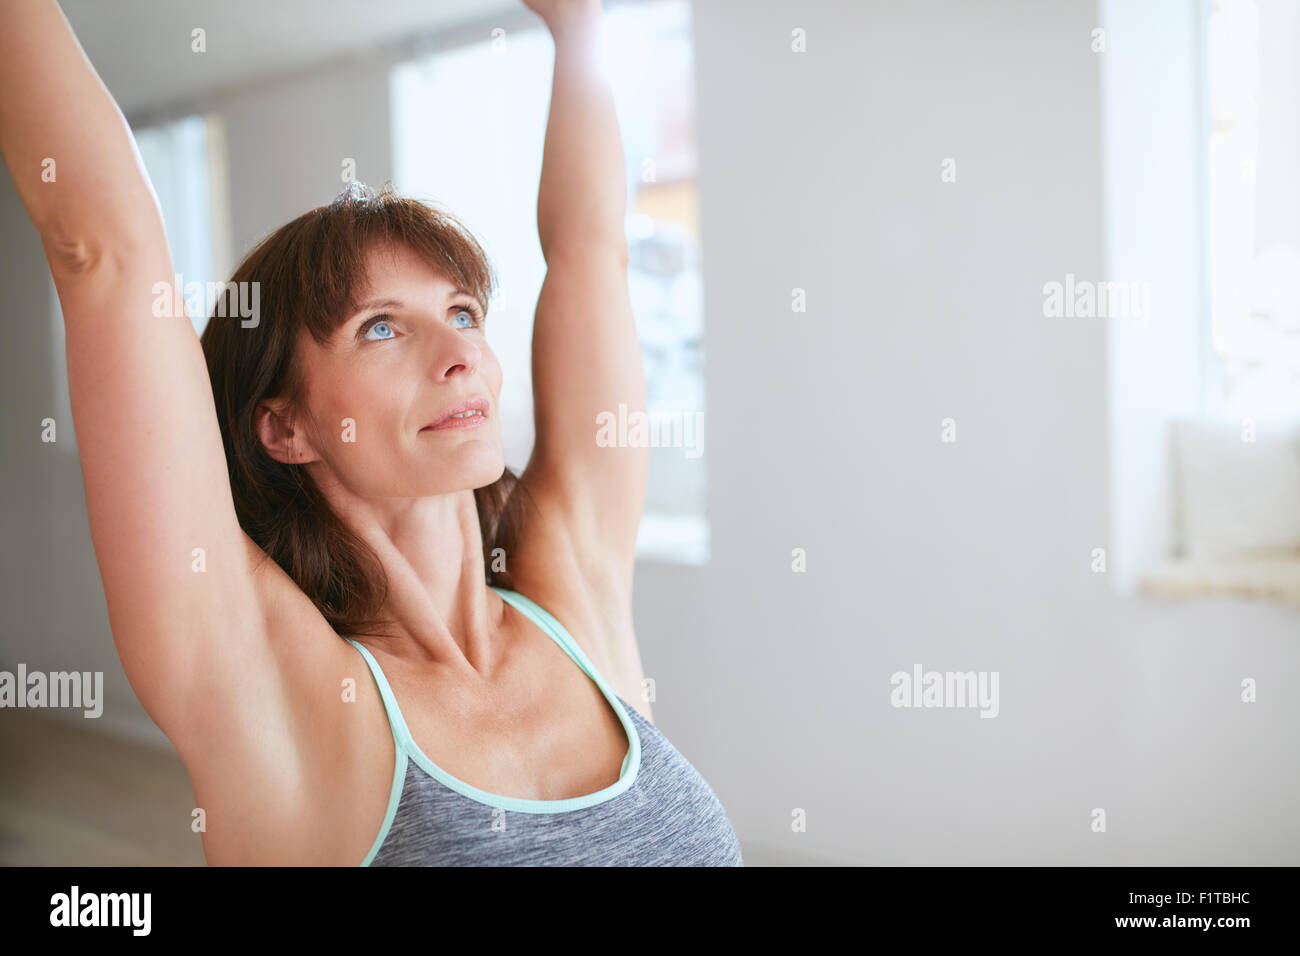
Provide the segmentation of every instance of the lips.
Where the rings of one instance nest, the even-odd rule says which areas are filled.
[[[454,418],[454,416],[473,411],[479,412],[483,418],[486,418],[489,404],[485,397],[475,397],[458,404],[448,409],[437,419],[424,426],[421,431],[432,429],[454,422],[464,420]],[[468,416],[476,419],[479,416]]]

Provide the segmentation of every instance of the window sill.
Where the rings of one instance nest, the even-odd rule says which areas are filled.
[[[1231,560],[1180,559],[1163,562],[1143,575],[1140,582],[1141,591],[1149,595],[1168,598],[1191,598],[1209,596],[1239,596],[1277,600],[1300,609],[1300,552],[1287,552],[1275,557]]]

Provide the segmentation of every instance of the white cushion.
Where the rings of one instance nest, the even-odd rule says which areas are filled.
[[[1189,558],[1214,560],[1271,556],[1300,548],[1300,436],[1291,430],[1281,433],[1258,427],[1254,442],[1243,441],[1241,424],[1205,424],[1180,422],[1175,429],[1176,462],[1184,551]]]

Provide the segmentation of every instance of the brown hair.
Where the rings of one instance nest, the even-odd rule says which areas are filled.
[[[366,284],[365,255],[377,243],[404,243],[456,285],[474,295],[486,314],[497,280],[484,251],[466,227],[446,210],[395,194],[389,182],[379,191],[353,181],[334,201],[303,214],[262,239],[244,257],[217,303],[200,339],[212,386],[236,513],[241,527],[288,575],[314,603],[336,632],[346,636],[380,630],[391,620],[379,616],[389,588],[386,575],[375,552],[340,521],[302,467],[278,462],[266,452],[256,429],[256,409],[263,399],[288,398],[291,410],[301,398],[303,382],[295,358],[295,343],[303,326],[322,345],[355,308]],[[494,547],[510,553],[521,529],[526,488],[509,467],[495,483],[474,490],[481,531],[487,583],[513,590],[509,573],[492,569]],[[258,320],[247,328],[237,318],[240,283],[258,283]]]

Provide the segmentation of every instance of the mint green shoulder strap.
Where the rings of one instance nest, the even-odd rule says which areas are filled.
[[[350,638],[344,638],[361,652],[369,667],[380,692],[396,744],[402,750],[409,753],[413,746],[413,741],[391,688],[379,664],[366,648]]]
[[[501,588],[490,586],[505,600],[517,608],[553,638],[601,689],[606,689],[605,682],[582,649],[558,620],[532,600],[517,592]]]

